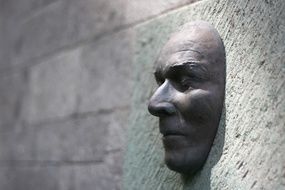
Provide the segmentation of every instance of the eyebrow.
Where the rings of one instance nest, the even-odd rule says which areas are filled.
[[[200,51],[193,49],[185,48],[187,49],[181,49],[177,52],[179,53],[180,52],[193,52],[197,53],[201,55],[203,55]]]
[[[203,65],[202,65],[200,61],[198,61],[194,60],[196,61],[188,61],[180,63],[177,63],[166,68],[162,70],[162,68],[156,68],[156,70],[154,72],[155,77],[157,78],[164,77],[175,71],[173,70],[180,69],[180,70],[182,69],[186,71],[186,68],[188,72],[193,72],[197,74],[202,78],[206,79],[207,77],[208,69]]]
[[[169,72],[167,70],[172,69],[187,67],[187,69],[194,70],[194,71],[197,70],[199,72],[204,72],[202,73],[208,72],[208,69],[203,65],[202,65],[200,61],[186,61],[188,62],[177,63],[173,65],[169,66],[170,67],[165,70],[167,71],[165,72]]]
[[[201,61],[195,61],[197,60],[193,61],[189,61],[178,63],[176,63],[170,66],[171,67],[182,66],[186,66],[188,65],[193,66],[197,66],[195,65],[199,66],[201,63]]]

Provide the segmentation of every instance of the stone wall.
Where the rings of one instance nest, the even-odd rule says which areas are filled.
[[[0,185],[0,189],[11,190],[29,189],[81,190],[140,189],[278,189],[285,189],[285,164],[284,94],[284,63],[285,3],[281,0],[274,1],[268,0],[200,0],[115,0],[0,0]],[[214,24],[224,38],[227,54],[227,80],[225,109],[214,145],[206,165],[194,178],[183,181],[180,176],[167,169],[163,162],[163,154],[156,119],[147,113],[146,103],[156,86],[152,74],[154,59],[172,31],[182,24],[194,20],[206,20]],[[122,185],[122,167],[124,159],[124,179]]]
[[[11,190],[18,190],[22,189],[33,190],[41,189],[68,190],[74,189],[83,190],[93,189],[100,190],[121,189],[123,153],[126,142],[126,137],[132,88],[133,33],[136,27],[145,21],[155,18],[172,10],[193,2],[195,0],[159,0],[155,1],[103,0],[0,0],[0,148],[0,189]]]
[[[248,0],[204,0],[170,12],[147,21],[135,27],[134,59],[135,81],[128,141],[128,147],[124,167],[124,188],[132,190],[139,189],[189,189],[206,190],[214,189],[221,190],[274,189],[278,190],[285,189],[285,86],[285,62],[285,11],[285,2],[281,0],[274,1],[266,0],[262,1]],[[227,77],[225,107],[217,135],[209,157],[203,169],[193,177],[184,178],[166,168],[163,162],[163,150],[160,138],[157,119],[150,115],[147,111],[147,102],[157,86],[153,76],[153,64],[161,48],[171,33],[185,23],[194,20],[206,20],[213,24],[218,30],[224,41],[227,54]]]

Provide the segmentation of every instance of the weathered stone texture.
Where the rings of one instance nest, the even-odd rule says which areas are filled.
[[[0,113],[0,124],[1,128],[7,125],[12,125],[18,119],[20,115],[21,105],[22,100],[24,95],[27,90],[27,75],[25,71],[21,73],[14,73],[9,75],[1,76],[0,79],[0,93],[1,91],[0,100],[0,106],[1,104]]]
[[[3,6],[4,11],[3,15],[6,19],[5,24],[5,42],[6,46],[5,50],[8,54],[9,62],[1,66],[2,70],[15,67],[29,65],[35,62],[43,56],[47,56],[52,54],[67,47],[75,46],[79,43],[83,43],[93,38],[97,38],[112,31],[116,28],[120,27],[124,22],[123,16],[125,8],[122,0],[113,2],[101,0],[86,0],[82,1],[70,0],[60,0],[40,1],[36,2],[31,0],[21,2],[18,6],[16,1],[12,0],[13,1],[5,1]],[[10,13],[14,10],[13,14]]]
[[[50,119],[57,118],[70,115],[75,113],[76,109],[77,101],[77,93],[79,89],[80,74],[81,70],[80,61],[80,52],[81,54],[80,48],[74,51],[64,52],[55,56],[43,61],[39,64],[32,67],[28,72],[29,87],[27,95],[25,96],[25,100],[24,105],[22,110],[23,118],[27,123],[32,123]]]
[[[62,190],[71,188],[78,189],[104,189],[120,189],[122,172],[123,157],[122,153],[126,138],[125,134],[127,123],[128,109],[108,113],[100,113],[95,116],[91,114],[83,115],[63,121],[54,121],[35,125],[23,126],[14,126],[6,131],[1,128],[0,135],[1,143],[6,145],[1,147],[0,162],[0,189],[15,190],[20,189],[24,187],[28,189],[39,189],[42,185],[44,190],[52,187]]]
[[[164,13],[170,10],[176,9],[176,8],[199,1],[200,0],[155,0],[157,1],[147,0],[142,1],[136,0],[125,0],[126,2],[126,9],[125,18],[126,22],[130,22],[130,23],[149,19],[150,18]]]
[[[128,107],[131,94],[131,85],[132,87],[131,72],[131,35],[130,31],[123,31],[100,40],[96,40],[73,50],[66,51],[54,56],[45,59],[40,63],[30,68],[28,73],[29,85],[29,89],[27,93],[22,111],[22,118],[28,123],[33,123],[69,116],[77,112],[98,112],[111,110],[114,108],[124,108]]]
[[[27,125],[3,126],[0,133],[1,141],[5,146],[1,147],[0,162],[3,161],[5,163],[23,161],[36,162],[51,162],[55,161],[60,163],[63,162],[98,162],[104,159],[105,154],[116,152],[122,152],[125,143],[125,133],[127,126],[128,109],[125,109],[111,113],[85,114],[72,117],[65,120],[52,121],[31,125]]]
[[[131,84],[132,86],[131,73],[132,69],[131,64],[131,35],[130,31],[124,31],[113,35],[105,37],[100,40],[91,43],[83,47],[82,51],[81,60],[82,73],[79,91],[79,110],[82,112],[86,112],[104,110],[108,110],[117,107],[123,107],[128,106],[131,95]]]
[[[25,189],[34,190],[38,189],[45,190],[57,189],[64,190],[76,189],[89,190],[104,190],[108,189],[116,190],[120,189],[117,179],[113,176],[113,168],[110,167],[104,162],[95,165],[81,164],[71,166],[73,165],[69,165],[57,166],[59,165],[49,166],[44,165],[36,166],[20,166],[16,167],[12,166],[1,167],[0,178],[0,188],[7,190],[18,190]]]
[[[124,30],[125,1],[86,0],[82,1],[71,0],[53,0],[41,1],[27,0],[19,2],[12,0],[0,0],[0,55],[1,59],[0,70],[0,125],[0,189],[10,190],[27,189],[82,189],[86,190],[91,189],[121,189],[123,153],[126,141],[127,122],[129,115],[129,101],[131,97],[131,60],[132,56],[131,45],[131,29]]]
[[[59,190],[80,189],[84,190],[93,189],[121,189],[122,166],[131,94],[134,93],[130,134],[125,166],[125,189],[131,189],[257,189],[283,189],[285,184],[284,173],[284,102],[284,37],[285,25],[283,1],[247,1],[206,0],[178,9],[197,0],[159,0],[155,1],[103,0],[22,0],[0,0],[0,58],[0,189],[10,190],[27,189],[52,189]],[[198,19],[209,20],[217,27],[225,41],[228,56],[226,108],[211,155],[203,170],[193,179],[183,183],[179,175],[169,171],[163,163],[163,153],[157,126],[157,121],[147,113],[146,104],[155,87],[152,72],[152,64],[168,35],[180,25],[188,21]],[[136,32],[135,71],[135,89],[131,89],[133,28]],[[164,13],[174,9],[178,10],[168,14]]]
[[[285,16],[284,11],[285,5],[284,1],[216,1],[205,1],[182,8],[164,16],[145,23],[136,28],[137,41],[135,51],[135,85],[132,109],[131,123],[129,131],[129,141],[125,165],[125,173],[124,188],[129,189],[224,189],[285,189],[285,183],[285,150],[285,109],[285,92],[284,83],[285,71],[284,66],[285,40]],[[159,133],[157,120],[147,113],[147,102],[156,87],[152,74],[154,61],[170,33],[182,24],[193,20],[206,20],[212,23],[219,31],[224,41],[227,54],[227,76],[225,110],[214,145],[207,162],[203,169],[193,177],[182,182],[181,177],[167,169],[163,163],[163,152]]]
[[[6,61],[0,65],[0,71],[4,71],[16,67],[24,67],[35,63],[44,56],[50,55],[67,47],[73,47],[90,40],[99,38],[107,33],[111,33],[119,29],[127,27],[135,23],[157,15],[183,5],[198,1],[196,0],[182,0],[176,1],[172,0],[146,1],[140,1],[118,0],[114,1],[98,0],[85,0],[81,1],[73,0],[27,0],[19,2],[15,0],[3,1],[2,4],[3,10],[5,39],[4,41],[5,47],[5,57]]]

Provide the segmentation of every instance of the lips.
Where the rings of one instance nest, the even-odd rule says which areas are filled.
[[[185,136],[185,135],[182,130],[183,129],[182,126],[179,126],[179,122],[180,123],[177,116],[171,116],[173,117],[168,117],[160,118],[159,128],[160,132],[163,136],[164,138],[168,137],[172,137]]]
[[[161,133],[163,136],[164,137],[180,136],[186,136],[181,133],[177,131],[164,131],[162,132]]]

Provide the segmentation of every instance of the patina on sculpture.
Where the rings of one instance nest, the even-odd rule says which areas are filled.
[[[224,45],[216,29],[208,23],[203,21],[196,21],[187,24],[171,36],[169,40],[163,48],[156,62],[154,75],[159,86],[151,98],[148,107],[150,113],[155,116],[159,117],[159,127],[162,137],[165,153],[165,161],[167,166],[173,170],[185,174],[193,174],[202,168],[207,158],[217,131],[223,107],[225,88],[225,66],[226,62]]]

